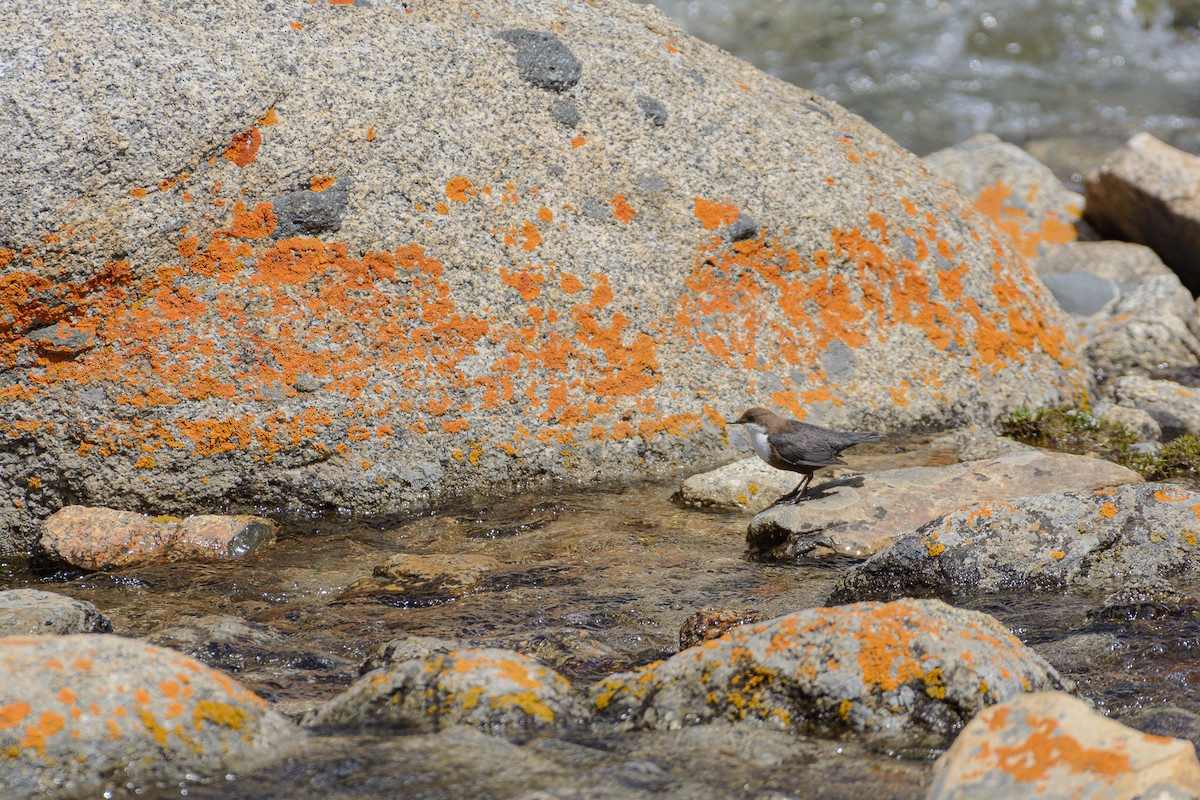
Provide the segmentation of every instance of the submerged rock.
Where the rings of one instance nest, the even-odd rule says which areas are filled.
[[[485,575],[501,567],[501,562],[489,556],[467,553],[425,554],[399,553],[376,566],[371,577],[358,580],[349,587],[343,597],[373,596],[393,605],[422,605],[437,604],[458,598],[472,591]]]
[[[501,734],[578,725],[588,714],[564,677],[519,652],[489,648],[467,649],[446,651],[436,644],[428,647],[422,642],[420,657],[397,661],[365,673],[344,691],[304,718],[305,726],[359,726],[373,724],[403,724],[418,730],[439,730],[457,724],[471,725],[486,732]]]
[[[265,548],[274,542],[278,526],[272,520],[248,515],[198,515],[185,518],[155,517],[116,509],[68,506],[55,513],[42,523],[39,543],[40,555],[53,562],[62,562],[87,570],[103,570],[151,562],[204,558],[238,558]]]
[[[829,599],[831,603],[890,599],[907,596],[953,596],[962,592],[993,592],[1009,589],[1057,591],[1066,586],[1108,587],[1138,579],[1152,579],[1195,568],[1200,562],[1200,494],[1167,484],[1136,484],[1105,490],[1060,493],[975,504],[932,521],[846,573]]]
[[[1025,691],[1063,688],[1064,683],[1052,667],[990,616],[927,600],[906,600],[888,604],[866,603],[840,608],[819,608],[733,629],[725,636],[638,671],[609,676],[592,687],[590,695],[598,717],[623,729],[667,729],[716,721],[755,722],[779,729],[822,735],[852,733],[889,746],[943,747],[976,712]]]
[[[190,776],[216,777],[281,756],[278,749],[299,738],[299,730],[252,693],[227,676],[178,653],[111,635],[11,637],[0,639],[0,749],[7,753],[0,775],[0,788],[6,798],[101,796],[105,792],[143,791],[158,784],[179,782]]]
[[[1162,798],[1166,800],[1186,800],[1200,795],[1200,763],[1190,742],[1145,734],[1099,715],[1084,702],[1059,692],[1041,692],[1024,695],[980,713],[961,733],[935,766],[935,780],[927,796],[929,800],[1051,800],[1071,798],[1130,800],[1137,798]]]
[[[401,14],[394,3],[229,2],[136,9],[119,0],[87,0],[52,18],[30,3],[13,7],[4,52],[23,52],[22,69],[0,74],[0,138],[22,153],[22,169],[0,172],[0,438],[0,553],[28,549],[40,520],[65,504],[140,506],[179,514],[218,507],[342,508],[365,514],[424,507],[461,494],[632,478],[733,454],[723,430],[729,415],[763,401],[831,427],[880,429],[988,422],[1007,409],[1064,400],[1087,382],[1060,311],[1006,236],[972,205],[862,119],[692,38],[652,7],[615,2],[528,0],[420,4]]]
[[[95,633],[111,632],[112,627],[110,621],[94,604],[52,592],[33,589],[14,589],[0,592],[0,636]]]
[[[998,458],[939,467],[921,467],[872,473],[812,486],[807,493],[814,498],[792,505],[775,506],[753,517],[746,538],[751,549],[774,558],[790,558],[800,555],[830,555],[838,552],[862,557],[877,552],[940,515],[984,499],[999,500],[1044,492],[1049,485],[1069,489],[1089,489],[1142,481],[1140,475],[1106,460],[1041,450],[1026,449]]]

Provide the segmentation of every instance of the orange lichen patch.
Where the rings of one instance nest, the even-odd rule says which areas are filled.
[[[32,710],[31,706],[25,702],[18,702],[0,706],[0,730],[13,727],[21,722]]]
[[[247,131],[235,135],[227,149],[221,154],[225,159],[239,167],[243,168],[254,162],[262,143],[262,137],[258,127],[254,126]]]
[[[477,191],[473,186],[471,181],[464,176],[456,176],[449,179],[445,185],[445,193],[447,198],[453,201],[464,203],[468,202],[470,198],[477,195]]]
[[[136,199],[145,199],[148,193],[146,189],[141,187],[135,187],[129,190],[129,195]]]
[[[627,200],[623,194],[617,194],[610,199],[610,203],[613,207],[613,216],[619,221],[626,224],[632,221],[637,214],[637,212]]]
[[[1050,212],[1040,226],[1034,228],[1028,213],[1021,207],[1012,205],[1007,202],[1013,193],[1012,188],[1000,180],[980,191],[973,203],[976,209],[994,221],[998,227],[1010,235],[1019,252],[1027,258],[1037,256],[1039,244],[1057,244],[1073,241],[1078,237],[1074,226],[1059,219],[1056,213]]]
[[[269,127],[277,124],[278,120],[274,107],[270,107],[258,120],[258,125],[265,127]]]
[[[377,137],[376,129],[372,126],[370,126],[367,131],[366,138],[367,142],[373,142]]]
[[[544,222],[552,222],[554,218],[553,211],[544,205],[539,207],[538,212],[538,218]]]
[[[925,673],[918,661],[912,645],[922,621],[912,612],[900,606],[892,606],[865,613],[856,637],[860,645],[857,659],[865,684],[876,687],[885,692],[893,691],[903,684],[924,679]]]
[[[732,223],[740,217],[740,209],[735,205],[711,201],[695,196],[693,213],[707,231]]]
[[[241,730],[245,727],[248,715],[246,710],[229,704],[208,700],[203,700],[197,703],[193,715],[195,728],[199,729],[206,723],[216,724],[234,730]]]
[[[1118,512],[1117,506],[1111,502],[1105,502],[1100,509],[1100,514],[1105,517],[1110,519],[1115,516]]]
[[[233,236],[240,239],[258,240],[270,236],[275,229],[278,219],[271,202],[261,202],[255,205],[252,210],[247,210],[243,201],[239,199],[234,205],[230,231]]]
[[[470,424],[467,419],[460,418],[453,420],[444,422],[440,425],[444,431],[451,434],[459,433],[470,429]]]
[[[1177,489],[1161,489],[1154,492],[1154,497],[1157,501],[1174,503],[1175,502],[1181,502],[1187,500],[1187,494],[1183,490]]]
[[[515,288],[525,301],[531,301],[537,298],[541,293],[541,286],[545,280],[545,275],[527,270],[511,271],[506,268],[501,267],[499,271],[502,282],[511,287]]]
[[[527,220],[522,223],[521,230],[524,240],[521,244],[521,248],[528,252],[532,251],[543,242],[543,238],[535,225],[531,222]]]
[[[978,758],[1009,774],[1013,779],[1023,784],[1052,779],[1054,772],[1062,770],[1072,774],[1088,773],[1111,779],[1133,770],[1129,756],[1115,748],[1086,748],[1071,734],[1057,731],[1059,724],[1056,719],[1029,714],[1024,722],[1033,730],[1026,740],[1011,746],[1002,746],[986,741],[981,743]]]
[[[331,175],[315,175],[310,178],[310,190],[314,192],[323,192],[335,185],[337,178]]]
[[[577,135],[570,140],[570,143],[573,148],[579,148],[583,146],[587,141],[585,137],[581,135]]]

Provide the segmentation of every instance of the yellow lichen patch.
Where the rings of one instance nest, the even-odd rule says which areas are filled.
[[[553,722],[555,716],[553,710],[541,699],[531,691],[506,693],[492,699],[492,705],[497,708],[514,707],[519,709],[530,716],[539,718],[546,722]]]
[[[1195,547],[1197,543],[1197,537],[1194,532],[1185,529],[1185,530],[1181,532],[1181,536],[1186,544],[1191,547]]]
[[[149,710],[143,710],[138,713],[138,717],[142,723],[143,727],[151,734],[160,745],[166,745],[169,735],[168,729],[160,723],[154,715]]]
[[[933,699],[944,700],[946,697],[947,689],[941,668],[934,668],[925,674],[924,679],[926,694]]]
[[[926,548],[927,552],[931,558],[936,558],[945,552],[946,548],[945,544],[937,541],[941,535],[937,532],[934,532],[927,535],[922,535],[921,539]]]
[[[206,721],[234,730],[242,730],[247,720],[247,713],[244,709],[225,703],[208,700],[202,700],[197,703],[193,715],[194,725],[199,730]]]

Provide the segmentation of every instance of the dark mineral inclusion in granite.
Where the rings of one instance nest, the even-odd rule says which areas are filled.
[[[537,87],[559,92],[563,91],[575,85],[581,77],[582,65],[572,52],[552,33],[522,29],[510,29],[499,32],[498,36],[514,46],[516,51],[514,60],[521,78]]]

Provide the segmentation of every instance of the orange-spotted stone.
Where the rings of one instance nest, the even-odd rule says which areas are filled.
[[[189,774],[211,778],[275,758],[279,749],[297,738],[298,730],[262,700],[228,676],[176,652],[108,634],[0,638],[0,751],[6,755],[0,774],[0,794],[8,798],[63,796],[63,787],[72,787],[73,796],[100,796],[107,791],[123,791],[183,780]]]
[[[1055,798],[1087,798],[1091,800],[1131,800],[1135,798],[1195,796],[1200,790],[1200,762],[1190,741],[1145,734],[1102,716],[1080,700],[1060,692],[1040,692],[1021,696],[981,712],[963,731],[935,765],[935,781],[927,796],[929,800],[1051,800]]]

